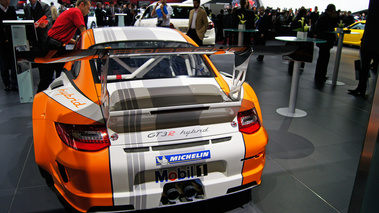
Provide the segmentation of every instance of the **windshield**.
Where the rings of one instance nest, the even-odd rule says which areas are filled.
[[[364,30],[365,28],[365,23],[358,23],[354,25],[350,28],[353,29]]]

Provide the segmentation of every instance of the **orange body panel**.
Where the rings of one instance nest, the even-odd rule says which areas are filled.
[[[244,141],[245,145],[245,159],[242,172],[243,178],[243,184],[247,184],[256,181],[259,185],[261,181],[261,177],[265,163],[265,153],[266,147],[268,140],[268,136],[267,131],[263,128],[262,119],[262,115],[259,103],[256,95],[252,88],[248,84],[244,83],[244,97],[241,106],[240,111],[251,110],[254,106],[259,116],[262,127],[256,132],[252,134],[243,134]]]
[[[108,148],[97,152],[81,152],[68,147],[53,149],[52,151],[56,157],[56,161],[64,166],[68,178],[68,182],[64,182],[60,174],[58,180],[59,184],[54,185],[57,189],[68,202],[76,208],[83,211],[87,211],[90,207],[97,206],[113,206],[113,198],[109,161],[109,155]],[[58,167],[56,163],[54,170],[54,174],[58,174]]]
[[[229,87],[227,83],[218,71],[217,69],[210,60],[207,56],[204,56],[209,65],[211,66],[216,76],[215,77],[216,80],[220,86],[223,91],[228,95],[230,92],[230,91]]]
[[[100,104],[99,101],[98,94],[96,93],[95,84],[93,79],[92,72],[84,71],[85,70],[89,70],[91,69],[90,64],[88,60],[83,60],[81,63],[81,67],[80,69],[82,70],[80,74],[77,78],[73,80],[75,84],[89,99],[98,104]]]
[[[245,111],[251,109],[255,107],[256,109],[261,122],[262,122],[262,114],[260,106],[256,94],[249,84],[245,83],[244,82],[243,88],[244,86],[244,98],[243,98],[240,111]]]
[[[37,164],[50,173],[55,181],[55,187],[69,203],[79,210],[84,211],[93,206],[113,206],[111,180],[110,173],[108,148],[97,152],[84,152],[73,149],[67,146],[62,142],[57,133],[55,127],[55,120],[62,123],[89,124],[99,124],[99,123],[71,111],[53,100],[43,93],[38,93],[35,98],[33,108],[33,128],[35,157]],[[68,181],[64,181],[58,167],[58,163],[64,166]]]
[[[81,34],[81,41],[76,44],[80,44],[82,46],[76,46],[76,49],[86,49],[90,46],[94,45],[95,43],[94,36],[92,32],[92,29],[88,29],[90,30],[87,30]]]
[[[266,145],[268,140],[268,136],[266,131],[264,128],[260,128],[260,130],[253,134],[243,134],[245,145],[245,159],[242,172],[243,180],[243,184],[247,184],[256,181],[258,185],[261,181],[261,177],[265,163],[265,155]]]

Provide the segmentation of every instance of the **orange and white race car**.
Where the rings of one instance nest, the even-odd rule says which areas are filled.
[[[211,47],[198,48],[190,38],[175,29],[138,27],[113,27],[91,29],[83,32],[72,54],[60,54],[54,59],[39,58],[39,62],[66,62],[62,75],[53,81],[49,88],[35,96],[33,107],[33,127],[35,159],[42,173],[52,178],[55,188],[69,204],[79,211],[116,210],[138,210],[176,205],[208,199],[230,194],[251,188],[260,184],[265,161],[265,148],[268,141],[268,135],[262,123],[261,109],[255,92],[248,84],[243,82],[245,73],[252,49],[236,53],[236,58],[234,75],[220,74],[206,55],[218,52]]]

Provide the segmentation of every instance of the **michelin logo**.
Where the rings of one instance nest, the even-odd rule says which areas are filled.
[[[160,156],[156,156],[156,165],[158,166],[163,165],[167,165],[180,163],[194,161],[206,159],[210,159],[211,157],[210,150],[205,150],[203,151],[195,152],[180,154],[170,155]]]

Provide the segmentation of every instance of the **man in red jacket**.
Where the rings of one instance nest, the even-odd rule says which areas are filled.
[[[71,43],[75,43],[75,39],[73,37],[77,29],[78,29],[82,32],[86,30],[84,18],[90,11],[90,5],[91,5],[89,0],[77,0],[75,8],[71,8],[62,13],[56,20],[52,28],[48,31],[47,46],[48,49],[58,49],[62,48],[66,44]]]
[[[78,0],[75,8],[71,8],[67,10],[60,14],[54,23],[53,27],[49,30],[47,34],[47,38],[44,43],[44,49],[53,50],[64,50],[66,44],[71,43],[75,43],[75,40],[73,38],[77,29],[78,29],[82,32],[86,30],[84,18],[90,11],[90,0]],[[45,72],[43,79],[45,79],[43,84],[40,83],[37,90],[37,93],[42,91],[46,89],[53,80],[54,69],[56,72],[56,77],[60,75],[64,65],[64,63],[58,63],[49,65],[51,64],[46,65],[48,72]]]

